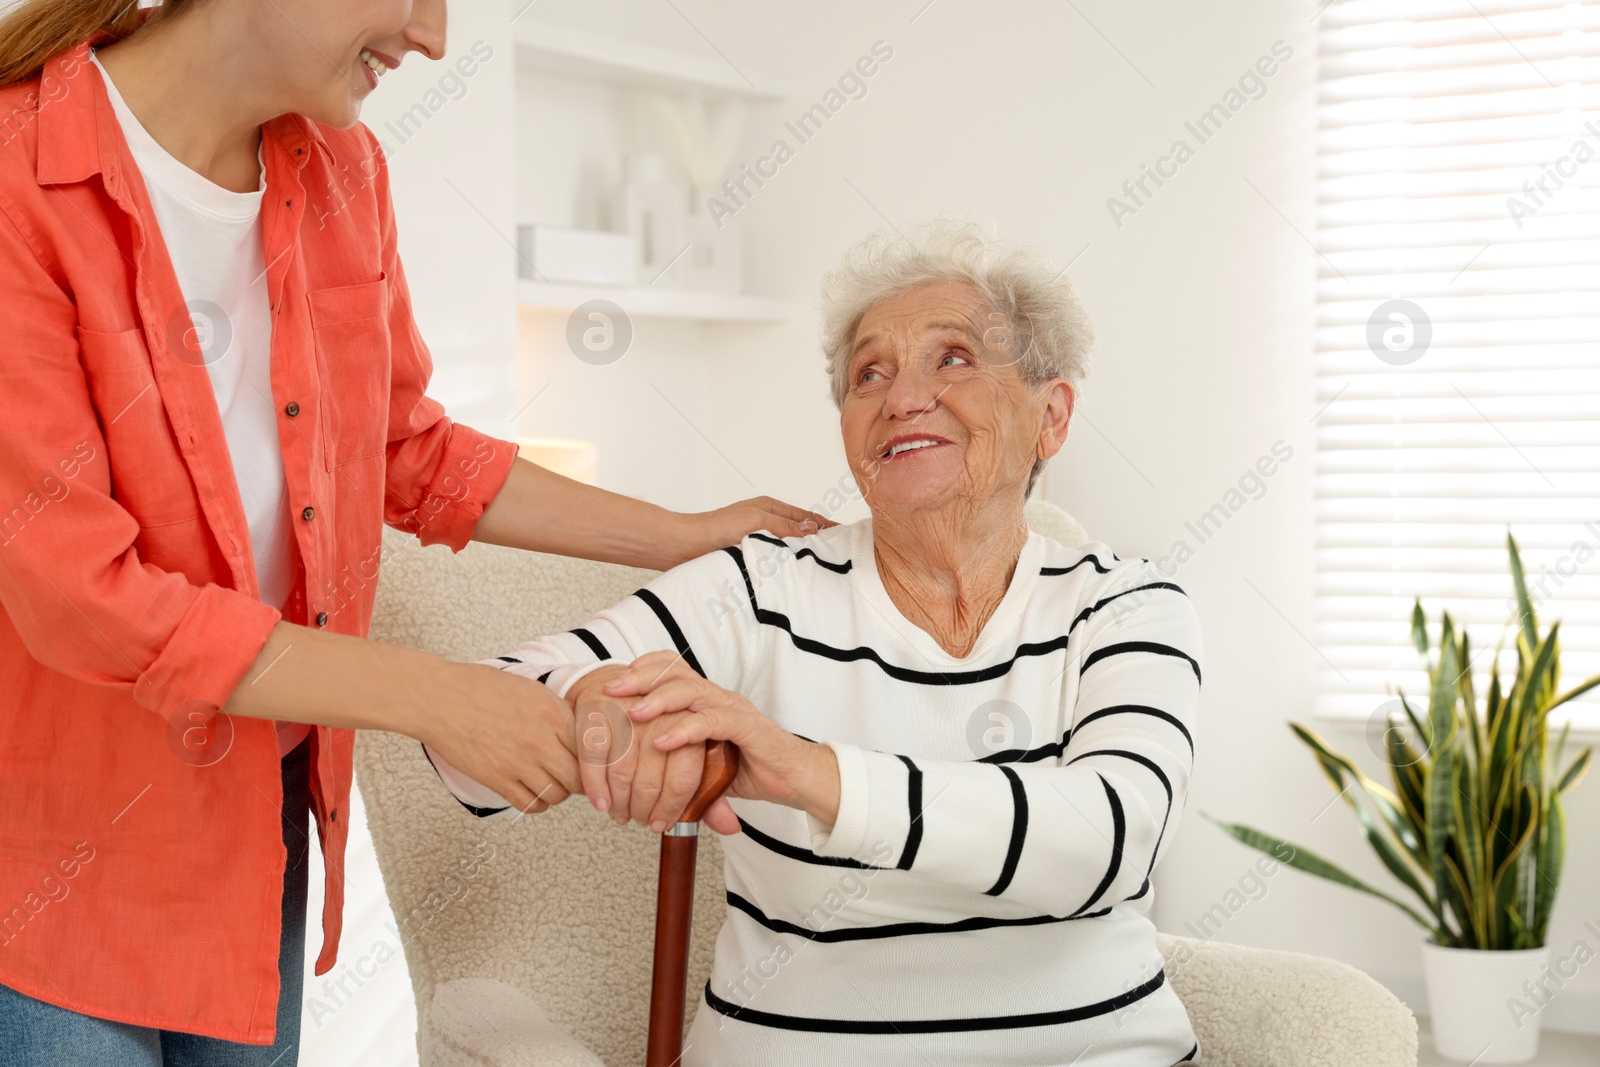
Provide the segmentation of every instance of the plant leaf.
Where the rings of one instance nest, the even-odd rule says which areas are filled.
[[[1521,918],[1516,909],[1521,896],[1524,878],[1522,871],[1527,862],[1526,856],[1538,821],[1530,815],[1533,809],[1529,807],[1530,816],[1505,851],[1503,857],[1495,867],[1491,889],[1493,901],[1491,945],[1507,946],[1515,943],[1512,939],[1504,937],[1499,931],[1507,913],[1513,914],[1521,925]],[[1519,803],[1512,808],[1512,819],[1525,809]],[[1526,789],[1521,794],[1521,800],[1528,800]]]
[[[1600,674],[1597,674],[1557,697],[1547,706],[1546,711],[1551,710],[1600,685]]]
[[[1411,632],[1413,644],[1419,653],[1426,657],[1429,651],[1429,641],[1426,626],[1426,620],[1419,597],[1414,602],[1414,607],[1411,619]]]
[[[1554,792],[1558,795],[1564,794],[1581,781],[1587,771],[1593,751],[1593,748],[1585,748],[1579,752],[1557,782]]]
[[[1419,719],[1416,710],[1405,696],[1402,690],[1397,687],[1397,695],[1408,719],[1416,732],[1419,742],[1423,746],[1424,754],[1431,749],[1431,741],[1425,719]]]
[[[1533,892],[1533,921],[1529,931],[1534,939],[1533,947],[1545,944],[1550,915],[1558,890],[1566,851],[1565,816],[1559,794],[1553,793],[1549,796],[1540,831]]]
[[[1340,796],[1355,813],[1363,828],[1369,843],[1385,866],[1394,876],[1415,893],[1429,911],[1436,911],[1436,905],[1414,866],[1374,821],[1354,795],[1353,785],[1365,792],[1379,811],[1389,829],[1417,863],[1425,863],[1416,829],[1401,809],[1394,795],[1362,773],[1350,760],[1331,748],[1315,732],[1292,722],[1290,727],[1302,741],[1316,753],[1319,763],[1339,789]],[[1352,779],[1348,786],[1344,781],[1346,774]]]
[[[1462,857],[1456,872],[1462,883],[1464,899],[1473,912],[1471,924],[1479,934],[1480,944],[1487,931],[1487,894],[1483,892],[1489,879],[1485,867],[1481,814],[1472,800],[1473,775],[1464,760],[1454,762],[1455,787],[1452,799],[1455,838]]]
[[[1521,726],[1519,690],[1523,683],[1523,660],[1519,653],[1517,676],[1513,680],[1509,690],[1503,694],[1499,714],[1494,724],[1491,741],[1490,762],[1486,783],[1493,817],[1498,819],[1505,805],[1510,802],[1514,794],[1514,781],[1507,776],[1514,764],[1512,758],[1519,745]]]
[[[1452,820],[1453,760],[1456,740],[1455,696],[1455,644],[1449,638],[1451,627],[1449,616],[1444,614],[1438,664],[1434,672],[1428,712],[1432,762],[1427,775],[1426,833],[1429,864],[1436,887],[1442,887],[1445,881],[1444,854]]]
[[[1508,528],[1507,537],[1507,545],[1518,613],[1522,634],[1530,648],[1538,646],[1536,615],[1527,592],[1525,576],[1520,554],[1515,541]]]
[[[1429,862],[1426,850],[1425,809],[1425,766],[1420,764],[1421,758],[1398,729],[1390,729],[1386,735],[1391,773],[1396,792],[1402,804],[1404,817],[1412,829],[1414,844],[1402,840],[1418,863],[1426,867]]]
[[[1370,821],[1343,781],[1343,774],[1348,774],[1354,781],[1373,801],[1389,828],[1408,850],[1416,850],[1420,845],[1413,828],[1400,809],[1399,801],[1395,794],[1367,776],[1349,759],[1330,747],[1322,737],[1300,724],[1290,723],[1291,729],[1301,741],[1313,750],[1331,780],[1365,824],[1372,828]]]
[[[1427,842],[1431,873],[1436,887],[1441,893],[1446,882],[1445,852],[1453,819],[1453,753],[1449,748],[1436,754],[1428,775]],[[1464,923],[1468,917],[1461,916]]]
[[[1226,823],[1202,812],[1202,816],[1242,843],[1272,856],[1280,862],[1299,870],[1374,896],[1399,908],[1426,930],[1437,935],[1438,929],[1421,914],[1402,901],[1364,883],[1329,861],[1278,838],[1239,824]]]
[[[1512,937],[1507,946],[1513,950],[1539,947],[1534,942],[1534,937],[1519,913],[1514,906],[1506,909],[1512,931]]]
[[[1457,722],[1455,712],[1458,694],[1456,679],[1459,669],[1455,644],[1451,642],[1441,642],[1439,662],[1432,683],[1428,708],[1429,750],[1436,754],[1454,745]],[[1446,615],[1444,627],[1448,632],[1450,625]]]
[[[1492,740],[1503,708],[1504,701],[1498,669],[1498,659],[1501,649],[1497,647],[1490,665],[1490,685],[1486,703],[1485,721],[1488,734]]]
[[[1543,726],[1543,712],[1548,710],[1547,696],[1554,691],[1559,652],[1558,636],[1561,625],[1559,621],[1551,626],[1543,641],[1536,646],[1533,659],[1526,677],[1522,698],[1522,712],[1527,726],[1536,729]],[[1538,728],[1532,722],[1535,717],[1539,718]]]
[[[1445,862],[1449,891],[1447,895],[1462,924],[1460,947],[1486,948],[1484,929],[1480,923],[1470,889],[1454,856],[1446,855]]]
[[[1468,635],[1464,629],[1460,634],[1457,657],[1460,668],[1456,680],[1457,695],[1460,705],[1466,712],[1465,730],[1467,734],[1472,755],[1472,768],[1476,771],[1481,770],[1486,742],[1482,725],[1476,713],[1477,702],[1471,671],[1472,660]]]

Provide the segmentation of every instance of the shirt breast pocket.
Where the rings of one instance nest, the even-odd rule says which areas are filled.
[[[307,295],[321,386],[323,448],[334,466],[380,455],[385,449],[390,389],[391,367],[387,277],[382,274],[374,281],[309,291]]]
[[[79,327],[81,361],[92,401],[98,414],[109,462],[112,495],[142,527],[153,527],[188,521],[200,513],[198,498],[155,381],[142,330],[98,331]]]

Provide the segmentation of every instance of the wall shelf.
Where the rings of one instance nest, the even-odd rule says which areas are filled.
[[[610,287],[538,283],[524,280],[518,283],[519,308],[534,311],[569,312],[589,300],[605,299],[621,307],[630,317],[684,319],[712,322],[774,322],[786,319],[792,310],[786,300],[765,296],[633,287]]]
[[[528,20],[512,23],[518,66],[542,72],[651,89],[676,91],[695,90],[739,96],[754,100],[778,100],[784,95],[774,87],[758,81],[752,85],[743,74],[722,58],[710,58]]]

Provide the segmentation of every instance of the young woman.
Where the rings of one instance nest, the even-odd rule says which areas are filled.
[[[335,962],[355,727],[412,734],[523,810],[540,811],[580,787],[566,704],[533,680],[366,641],[384,522],[458,549],[471,540],[664,568],[763,528],[787,535],[815,530],[814,517],[764,497],[701,515],[681,515],[575,483],[515,457],[515,445],[452,423],[425,393],[432,364],[412,318],[382,152],[357,115],[383,74],[413,51],[430,60],[445,54],[446,0],[172,0],[147,11],[129,0],[25,0],[0,21],[0,681],[0,1046],[7,1064],[293,1064],[298,1043],[309,807],[328,869],[319,974]]]

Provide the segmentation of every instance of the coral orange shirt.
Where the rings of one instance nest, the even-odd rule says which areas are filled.
[[[416,327],[398,251],[386,160],[365,125],[339,131],[288,113],[262,126],[266,189],[261,221],[272,315],[271,377],[301,573],[285,614],[258,599],[248,530],[211,384],[145,188],[84,43],[49,60],[41,77],[0,90],[0,628],[0,983],[52,1004],[119,1021],[261,1044],[274,1040],[283,863],[278,752],[273,722],[219,714],[280,618],[363,637],[369,627],[384,522],[459,550],[507,476],[516,446],[452,423],[425,393],[432,361]],[[318,974],[333,966],[339,934],[353,732],[314,729],[313,809],[328,873]]]

